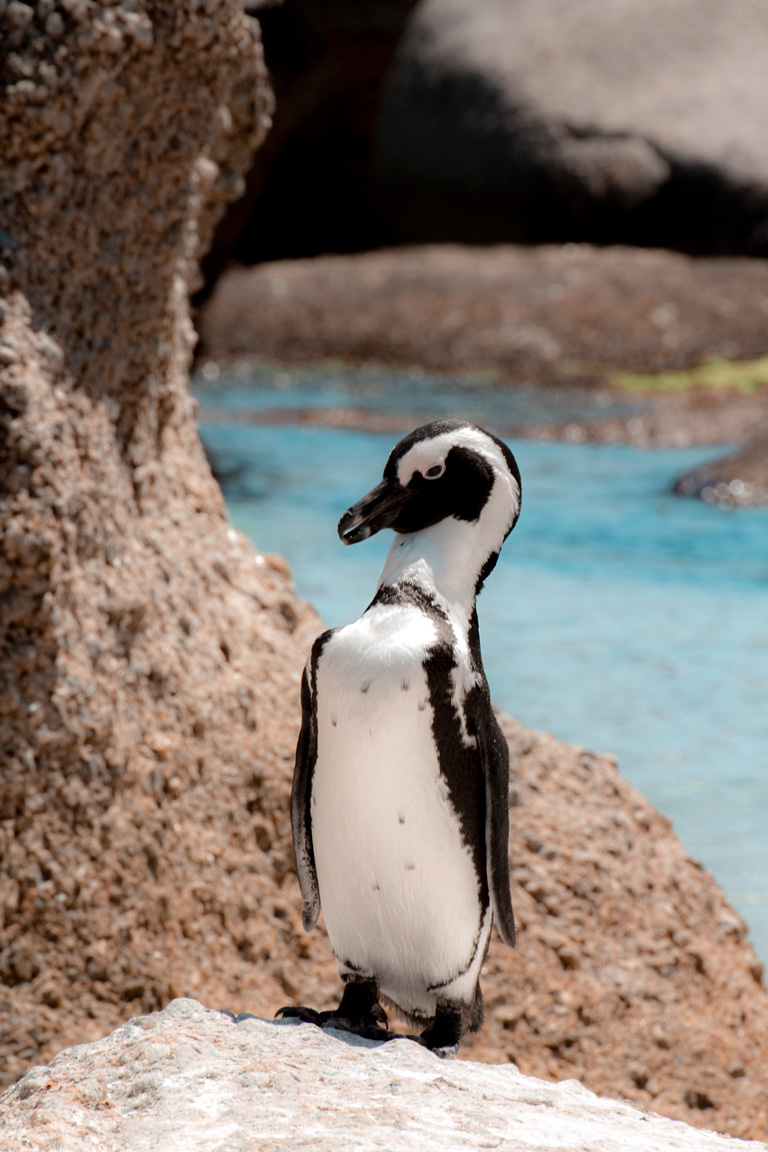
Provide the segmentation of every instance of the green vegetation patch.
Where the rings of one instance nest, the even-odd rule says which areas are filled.
[[[672,392],[697,387],[720,389],[734,388],[746,392],[753,392],[768,385],[768,356],[752,361],[730,361],[723,358],[714,358],[694,368],[680,371],[656,373],[638,373],[622,372],[611,375],[609,385],[623,390],[641,392],[663,391]]]

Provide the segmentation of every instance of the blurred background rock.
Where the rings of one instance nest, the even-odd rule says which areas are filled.
[[[286,0],[258,11],[278,108],[270,138],[254,159],[244,197],[227,211],[206,264],[209,284],[229,256],[243,263],[373,248],[384,244],[458,241],[472,243],[582,241],[666,247],[697,254],[766,254],[768,250],[768,157],[766,146],[768,9],[758,0],[501,0],[378,0]]]

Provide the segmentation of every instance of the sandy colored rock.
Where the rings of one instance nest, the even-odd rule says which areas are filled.
[[[2,788],[0,792],[0,1077],[11,1081],[39,1054],[57,1050],[69,1034],[94,1038],[140,1005],[154,1006],[218,973],[203,941],[223,929],[232,955],[267,954],[279,927],[279,910],[273,913],[274,876],[288,865],[272,848],[274,817],[264,779],[290,773],[290,737],[281,738],[283,701],[291,698],[301,656],[309,610],[295,603],[286,573],[259,556],[230,529],[200,446],[186,381],[192,338],[186,298],[220,205],[236,192],[241,173],[268,125],[271,98],[255,25],[235,3],[150,3],[144,7],[10,4],[0,12],[3,59],[0,312],[0,599]],[[223,806],[210,810],[210,790],[222,796]],[[261,904],[257,930],[244,926]],[[234,814],[250,809],[245,832]]]
[[[768,1058],[768,1005],[760,964],[745,937],[745,928],[710,875],[683,851],[669,823],[616,771],[614,760],[566,745],[505,719],[513,766],[510,815],[513,894],[521,934],[518,952],[511,955],[494,939],[483,979],[488,1011],[487,1027],[468,1048],[468,1054],[487,1059],[503,1050],[526,1074],[562,1077],[566,1068],[593,1091],[621,1095],[669,1116],[736,1135],[763,1138],[768,1130],[762,1071]]]
[[[593,1147],[605,1152],[682,1152],[765,1152],[766,1145],[728,1140],[640,1111],[622,1102],[598,1098],[573,1080],[555,1084],[523,1076],[513,1067],[443,1061],[407,1040],[379,1045],[308,1026],[249,1019],[236,1024],[190,1000],[176,1000],[162,1012],[132,1020],[104,1040],[65,1051],[50,1066],[36,1068],[0,1097],[0,1134],[5,1152],[18,1152],[31,1146],[77,1152],[84,1147],[98,1147],[99,1152],[210,1152],[225,1147],[250,1152],[280,1144],[356,1152],[429,1148],[454,1149],[500,1146],[513,1152],[528,1152],[532,1147],[572,1152]]]

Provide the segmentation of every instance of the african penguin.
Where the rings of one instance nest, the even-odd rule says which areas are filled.
[[[339,1008],[328,1013],[300,1007],[280,1009],[280,1013],[382,1039],[392,1038],[380,1000],[423,1031],[415,1040],[438,1052],[456,1051],[462,1034],[479,1029],[484,1015],[479,979],[494,919],[505,944],[516,944],[508,861],[508,747],[492,711],[480,650],[475,599],[517,520],[521,499],[520,475],[513,455],[502,441],[468,422],[440,421],[416,429],[391,450],[382,482],[341,516],[338,531],[345,544],[356,543],[387,527],[396,532],[372,603],[355,623],[325,632],[314,643],[302,681],[302,724],[297,749],[291,808],[294,848],[306,930],[314,928],[321,908],[345,989]]]

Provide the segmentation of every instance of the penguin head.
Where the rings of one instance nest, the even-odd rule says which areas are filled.
[[[406,536],[442,527],[440,535],[457,534],[463,524],[469,531],[461,533],[474,555],[479,585],[495,564],[500,548],[518,518],[521,500],[520,474],[513,453],[498,438],[468,422],[438,421],[416,429],[393,448],[386,465],[382,482],[349,509],[340,520],[338,530],[343,543],[352,544],[368,538],[383,528],[391,528],[397,533]]]

